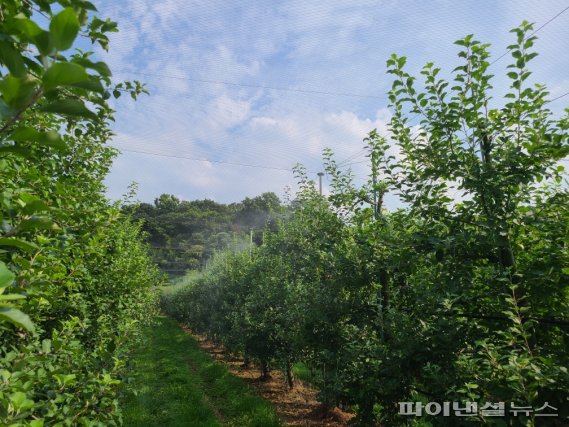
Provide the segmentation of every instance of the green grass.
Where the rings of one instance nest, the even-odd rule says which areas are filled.
[[[165,426],[186,426],[215,427],[219,426],[250,427],[276,427],[280,424],[271,404],[258,396],[254,392],[246,383],[230,374],[225,366],[213,361],[211,357],[200,349],[195,339],[180,329],[174,320],[164,317],[159,317],[155,326],[147,329],[145,342],[139,346],[133,355],[134,373],[130,388],[135,391],[128,394],[123,401],[123,417],[126,426]]]
[[[322,380],[319,375],[316,371],[311,370],[309,366],[303,362],[298,362],[293,365],[293,370],[294,376],[304,382],[309,384],[314,385],[318,384],[318,380]]]

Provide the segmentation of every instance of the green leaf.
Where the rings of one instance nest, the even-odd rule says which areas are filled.
[[[43,31],[34,38],[34,43],[35,41],[36,46],[42,55],[50,55],[54,53],[54,48],[52,39],[49,32],[41,30]]]
[[[93,62],[88,59],[84,58],[73,58],[72,62],[76,63],[86,68],[92,69],[98,72],[102,76],[111,76],[111,71],[107,64],[101,61],[97,62]]]
[[[10,286],[13,282],[15,278],[15,275],[8,269],[4,263],[0,261],[0,288],[4,288]]]
[[[28,73],[21,55],[14,47],[10,42],[4,40],[0,40],[0,63],[5,65],[9,69],[10,73],[17,77],[23,77]]]
[[[24,14],[20,14],[15,16],[13,20],[10,21],[10,28],[26,36],[30,40],[32,40],[41,34],[43,31],[35,22],[28,18]]]
[[[91,118],[96,118],[96,116],[93,112],[88,109],[82,101],[73,99],[65,99],[61,100],[58,100],[43,106],[39,109],[42,111],[56,114],[80,117]]]
[[[26,297],[25,295],[17,294],[8,294],[6,295],[0,295],[0,302],[3,301],[11,301],[25,299]],[[2,289],[3,288],[0,288],[0,292]]]
[[[10,395],[10,402],[17,408],[25,401],[27,397],[25,393],[21,392],[15,392]]]
[[[12,75],[8,75],[1,80],[0,81],[0,90],[7,105],[17,110],[29,103],[35,94],[36,84],[32,79],[26,78],[18,78]]]
[[[4,120],[11,117],[15,114],[13,110],[0,98],[0,120]]]
[[[91,2],[83,0],[81,4],[84,9],[93,11],[97,11],[97,9]]]
[[[70,85],[72,86],[88,90],[89,91],[97,92],[101,93],[105,91],[105,90],[101,83],[99,79],[94,77],[91,77],[87,80],[83,81]]]
[[[118,30],[117,26],[118,27],[116,22],[112,21],[109,19],[107,19],[103,24],[101,27],[101,32],[117,32]]]
[[[26,148],[14,145],[1,145],[0,148],[0,154],[5,153],[15,154],[16,155],[24,158],[28,158],[32,157],[32,152]]]
[[[77,64],[68,62],[59,62],[51,66],[46,72],[43,77],[43,81],[45,90],[48,91],[58,86],[69,85],[84,81],[89,80],[89,76],[83,67]]]
[[[24,313],[18,309],[11,307],[0,307],[0,318],[26,330],[32,332],[34,331],[34,325],[28,315]]]
[[[12,238],[0,238],[0,246],[8,246],[15,247],[22,250],[27,252],[31,252],[35,251],[39,249],[35,244],[20,239]]]
[[[51,230],[56,230],[60,228],[49,218],[42,216],[33,216],[29,219],[24,220],[19,223],[18,228],[23,231],[27,231],[36,229]]]
[[[16,411],[21,412],[27,411],[34,406],[34,401],[27,398],[26,394],[22,392],[15,392],[10,395],[10,401],[12,405]]]
[[[49,206],[42,200],[41,199],[37,199],[30,202],[25,205],[22,210],[24,214],[32,214],[38,212],[47,211],[49,210]]]
[[[73,374],[65,374],[67,375],[59,374],[55,374],[54,377],[58,381],[59,385],[67,385],[72,384],[75,380],[77,375]]]
[[[50,38],[55,48],[59,51],[65,51],[71,47],[78,33],[80,26],[78,19],[72,7],[67,7],[53,17],[50,23]]]
[[[17,129],[13,131],[11,136],[13,141],[20,142],[36,142],[45,145],[51,146],[58,149],[62,149],[66,147],[66,146],[61,137],[57,132],[53,131],[44,132],[40,132],[35,129],[31,127],[23,127]]]

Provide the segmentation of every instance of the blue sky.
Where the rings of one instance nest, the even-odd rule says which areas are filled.
[[[122,150],[107,181],[109,197],[119,199],[133,180],[139,184],[139,200],[150,201],[165,191],[184,199],[209,198],[222,202],[236,201],[270,190],[282,196],[285,186],[295,187],[292,172],[285,171],[299,161],[315,172],[321,169],[321,152],[324,147],[332,147],[340,161],[361,151],[363,138],[374,127],[385,133],[389,116],[386,95],[391,82],[384,63],[392,53],[408,56],[408,69],[416,73],[429,60],[449,72],[459,63],[453,41],[473,32],[478,40],[491,43],[494,57],[499,57],[514,38],[508,31],[526,18],[540,26],[569,5],[569,0],[461,1],[440,0],[422,1],[403,0],[301,1],[133,0],[111,1],[95,1],[101,16],[118,20],[120,32],[111,36],[110,53],[96,53],[111,66],[116,80],[135,79],[146,82],[151,94],[135,102],[122,98],[116,102],[117,116],[112,144]],[[569,10],[542,29],[536,47],[540,54],[533,62],[534,80],[547,84],[553,97],[569,92]],[[504,91],[500,85],[509,57],[504,57],[493,66],[497,95]],[[363,179],[366,174],[365,162],[352,165],[356,178]],[[550,105],[558,113],[569,104],[569,96]],[[229,163],[202,162],[163,156],[191,157]],[[251,168],[227,163],[258,165],[276,169]],[[353,161],[365,160],[361,152]],[[164,156],[135,153],[131,151],[154,153]],[[397,204],[390,199],[391,208]]]

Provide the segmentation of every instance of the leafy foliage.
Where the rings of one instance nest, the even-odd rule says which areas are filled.
[[[104,63],[91,61],[89,52],[69,51],[81,34],[106,47],[108,39],[105,33],[116,30],[116,24],[99,20],[91,3],[81,0],[55,2],[7,0],[2,2],[0,17],[0,214],[0,417],[1,425],[112,425],[121,421],[117,406],[118,387],[125,372],[122,356],[141,324],[153,310],[155,298],[152,288],[161,280],[147,253],[140,229],[105,199],[103,182],[116,152],[105,144],[112,134],[108,126],[114,114],[106,101],[116,88],[111,82],[109,69]],[[140,83],[129,83],[130,93],[135,97],[144,91]],[[49,28],[39,27],[43,21]]]
[[[354,186],[351,173],[339,170],[331,151],[325,151],[325,164],[333,186],[327,199],[317,195],[302,168],[297,169],[301,191],[290,216],[253,254],[223,254],[207,270],[184,287],[163,297],[163,308],[193,328],[258,361],[264,369],[269,365],[289,371],[292,363],[300,360],[320,389],[324,404],[352,406],[362,425],[399,425],[429,422],[435,425],[537,425],[535,415],[507,414],[507,418],[483,417],[473,419],[450,417],[400,418],[397,401],[449,401],[502,402],[538,408],[546,402],[558,409],[558,418],[546,420],[554,425],[565,425],[569,415],[568,333],[569,291],[569,194],[561,160],[569,154],[568,117],[556,118],[548,108],[546,87],[526,85],[530,72],[526,66],[537,55],[530,51],[535,39],[531,25],[525,22],[513,31],[516,41],[509,47],[514,61],[509,67],[510,88],[501,107],[492,98],[488,47],[469,36],[457,42],[462,64],[454,70],[453,83],[438,77],[440,70],[430,63],[423,67],[424,85],[418,89],[415,77],[405,71],[406,58],[393,55],[386,64],[395,81],[389,94],[394,113],[390,123],[391,142],[373,130],[366,139],[371,165],[370,179],[361,189]],[[406,208],[391,212],[384,209],[383,200],[387,191],[399,195]],[[410,124],[410,114],[422,117],[417,125]]]
[[[154,254],[153,258],[157,265],[172,276],[182,276],[185,271],[198,269],[204,266],[215,252],[228,248],[240,251],[249,245],[250,230],[253,230],[253,239],[256,244],[261,243],[264,228],[273,229],[276,225],[275,221],[283,212],[283,207],[278,197],[273,193],[265,193],[253,198],[246,198],[240,203],[223,204],[210,200],[181,201],[173,195],[163,194],[155,200],[153,204],[145,203],[124,206],[124,211],[129,214],[136,220],[141,220]]]

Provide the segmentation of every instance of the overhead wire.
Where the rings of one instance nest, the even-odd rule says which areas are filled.
[[[347,91],[331,91],[314,89],[282,87],[268,85],[243,83],[228,81],[221,79],[206,79],[194,77],[166,75],[166,74],[143,72],[125,69],[117,72],[119,72],[157,77],[191,81],[208,84],[214,84],[270,90],[310,94],[315,94],[335,96],[340,96],[388,100],[385,95],[373,95],[358,93]],[[283,9],[291,9],[294,15],[295,9],[299,16],[305,17],[312,16],[325,16],[329,14],[330,7],[335,8],[334,4],[330,2],[325,2],[318,5],[309,3],[305,4],[300,3],[291,7],[287,4]],[[226,6],[220,7],[212,7],[208,4],[195,5],[199,11],[195,14],[199,25],[204,23],[204,29],[211,28],[210,21],[215,20],[218,14],[228,10]],[[244,24],[242,20],[232,21],[231,31],[239,33],[235,38],[240,39],[246,39],[247,32],[251,30],[250,26]],[[176,16],[184,15],[184,9],[189,9],[193,12],[197,9],[192,6],[190,9],[184,1],[170,3],[164,8],[176,10]],[[125,31],[121,30],[122,33],[130,33],[134,32],[138,35],[139,30],[135,27],[130,28]],[[176,41],[180,42],[180,37],[169,39],[171,46],[177,46]],[[279,14],[283,13],[282,8],[278,8]],[[336,2],[343,8],[342,2]],[[209,41],[206,37],[200,41]],[[120,12],[121,8],[117,8],[116,13]],[[194,35],[188,38],[191,42]],[[350,4],[346,1],[346,6]],[[244,64],[243,68],[248,68]],[[161,59],[165,58],[161,55]],[[241,7],[241,5],[235,7]]]
[[[143,76],[173,79],[189,81],[202,83],[232,86],[250,88],[256,88],[265,90],[269,90],[291,92],[307,94],[311,94],[335,96],[353,97],[379,99],[386,99],[385,96],[359,94],[358,93],[338,92],[305,89],[299,89],[282,87],[262,85],[242,83],[231,82],[219,80],[212,80],[178,76],[173,76],[125,70],[121,70],[119,73],[142,75]]]
[[[569,95],[569,92],[567,92],[554,98],[547,101],[546,103],[551,103],[560,99],[564,97]]]
[[[133,143],[136,149],[146,150],[149,145],[156,146],[156,141],[160,140],[160,148],[180,151],[181,146],[178,140],[165,138],[161,123],[157,122],[155,126],[147,126],[148,130],[133,136],[137,141],[129,141],[125,148],[132,147]],[[304,147],[296,147],[296,145],[283,144],[275,145],[274,141],[270,140],[270,150],[255,150],[250,153],[265,161],[267,157],[273,158],[278,162],[283,161],[296,162]],[[214,102],[199,106],[199,112],[192,115],[199,126],[199,114],[210,117],[208,110],[212,109],[231,114],[239,114],[243,102],[252,104],[251,98],[231,100],[218,98]],[[216,136],[214,150],[226,153],[235,149],[241,152],[249,150],[248,145],[251,141],[229,135]],[[295,140],[306,141],[310,139],[322,140],[328,136],[321,133],[321,128],[317,126],[299,126],[296,130]],[[177,104],[173,99],[185,95],[161,94],[154,97],[151,92],[150,96],[142,98],[140,102],[151,102],[153,107],[156,104],[163,104],[173,112],[177,110],[169,107]],[[331,144],[328,140],[326,145],[338,152],[343,152],[346,146],[345,141],[339,141]],[[135,111],[130,113],[129,120],[133,120],[133,114],[142,114],[141,120],[155,120],[152,114],[148,117],[148,109],[140,109],[140,113]],[[174,126],[182,122],[178,119],[174,124]],[[272,120],[272,115],[265,118]],[[252,117],[262,119],[264,116]],[[290,117],[294,118],[294,111]],[[316,156],[321,159],[320,153]],[[120,141],[122,147],[124,142]],[[287,112],[287,121],[289,116]],[[211,148],[211,145],[205,148]]]
[[[562,15],[569,10],[569,5],[555,15],[549,19],[530,34],[529,37],[533,36],[550,24]],[[503,58],[509,53],[511,52],[512,48],[508,48],[505,52],[487,66],[491,66],[499,61]],[[418,113],[409,120],[410,122],[422,114]],[[567,95],[567,93],[557,98],[551,100],[548,102],[552,102]],[[410,125],[412,126],[416,124],[416,123]]]
[[[160,155],[164,157],[185,158],[192,160],[216,163],[240,164],[245,163],[250,164],[256,160],[262,165],[269,163],[273,164],[266,168],[280,170],[289,170],[289,168],[272,165],[285,163],[292,164],[296,164],[299,158],[297,149],[290,148],[285,145],[276,148],[273,144],[269,153],[264,152],[267,150],[253,150],[248,141],[243,141],[239,142],[226,140],[216,143],[217,146],[215,151],[221,151],[227,156],[235,147],[235,157],[245,157],[249,160],[244,162],[237,159],[233,161],[219,159],[215,160],[208,154],[202,154],[203,150],[195,152],[196,146],[190,144],[186,145],[181,144],[180,140],[172,141],[163,141],[163,137],[158,145],[151,135],[144,135],[133,141],[126,141],[116,140],[112,142],[115,147],[123,151],[130,151],[150,155]],[[313,161],[321,161],[320,154],[316,155],[306,159]],[[194,152],[189,154],[190,150]],[[156,138],[160,138],[157,134]]]
[[[141,154],[189,160],[202,162],[222,164],[245,167],[266,169],[284,171],[292,172],[294,169],[290,168],[286,168],[263,165],[258,165],[227,161],[193,157],[187,156],[175,155],[163,153],[147,152],[148,151],[128,149],[119,147],[114,147],[122,151],[123,151]],[[338,163],[338,166],[346,167],[367,162],[370,160],[368,159],[356,162],[346,163],[344,162],[354,159],[365,151],[366,147],[355,154]],[[550,100],[546,101],[546,103],[551,103],[569,95],[569,91]],[[316,173],[316,171],[306,171],[309,173]],[[566,161],[565,159],[561,161]]]
[[[563,14],[567,11],[569,10],[569,6],[568,6],[562,10],[539,27],[530,34],[529,37],[531,37],[538,33],[541,30],[554,21]],[[508,48],[502,55],[489,64],[490,66],[494,64],[500,60],[508,54],[512,49]]]
[[[354,154],[343,160],[337,163],[337,166],[341,166],[345,163],[358,157],[362,154],[367,150],[367,147],[364,147],[364,148],[360,150]]]
[[[123,71],[127,73],[174,79],[191,81],[200,83],[224,85],[230,86],[290,92],[318,95],[341,96],[359,97],[377,99],[383,99],[384,97],[373,95],[366,95],[354,93],[326,91],[313,90],[309,89],[300,89],[261,85],[231,82],[220,80],[199,79],[195,78],[136,72],[134,71]],[[291,171],[292,169],[261,165],[200,158],[182,155],[173,155],[162,153],[153,153],[142,150],[123,149],[123,151],[132,152],[142,154],[185,159],[189,160],[238,166],[268,169],[286,171]],[[532,36],[544,28],[568,10],[569,6],[558,13],[543,24],[532,33]],[[368,160],[343,164],[358,157],[364,150],[360,150],[360,152],[350,156],[339,163],[339,165],[349,166],[365,162]],[[547,102],[552,102],[565,96],[569,95],[568,92]],[[509,50],[490,64],[491,65],[497,62],[511,50]],[[416,115],[411,120],[418,116]]]
[[[150,152],[139,150],[125,149],[118,147],[116,147],[118,150],[140,154],[156,156],[172,158],[188,160],[201,162],[221,164],[225,164],[235,166],[254,168],[266,169],[282,171],[292,172],[295,170],[292,168],[286,168],[263,165],[250,164],[228,161],[199,158],[178,155],[174,155],[162,153]],[[317,172],[311,171],[307,171],[311,173],[315,173]]]

